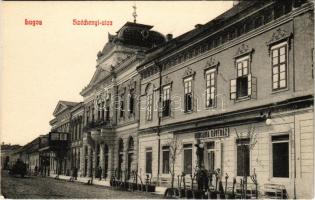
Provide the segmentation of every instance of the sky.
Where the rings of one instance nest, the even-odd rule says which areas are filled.
[[[130,1],[121,2],[117,1],[70,2],[47,2],[12,2],[0,2],[0,116],[0,126],[1,142],[24,145],[42,134],[48,133],[50,129],[49,121],[54,118],[52,114],[59,100],[74,101],[79,102],[83,100],[79,93],[91,81],[96,65],[97,52],[101,50],[107,41],[109,33],[113,34],[128,21],[133,21],[133,5],[136,4],[137,10],[137,22],[154,26],[153,29],[165,35],[171,33],[175,37],[193,29],[196,24],[204,24],[217,16],[232,7],[233,1],[178,1],[168,2],[162,1],[150,2],[142,1],[138,2]],[[112,26],[83,26],[73,25],[73,19],[101,20],[112,21]],[[42,22],[40,26],[25,25],[25,20],[37,20]]]

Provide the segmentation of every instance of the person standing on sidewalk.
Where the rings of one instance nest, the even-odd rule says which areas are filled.
[[[78,170],[75,166],[74,171],[74,180],[77,180],[78,172]]]
[[[102,169],[100,165],[98,169],[98,175],[100,181],[102,178]]]

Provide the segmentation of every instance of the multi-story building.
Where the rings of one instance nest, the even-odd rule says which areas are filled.
[[[75,102],[63,101],[59,101],[53,113],[55,118],[50,121],[51,131],[47,139],[47,144],[44,150],[46,155],[49,159],[50,173],[55,174],[60,174],[71,175],[71,151],[69,151],[70,139],[70,128],[71,112],[79,103]],[[56,141],[67,141],[68,145],[63,146],[65,155],[56,155],[56,151],[48,147],[50,146],[51,140],[53,144]],[[53,138],[50,137],[53,135]],[[61,157],[59,157],[62,156],[62,160]]]
[[[119,178],[130,179],[132,171],[136,171],[143,181],[148,174],[153,183],[166,186],[170,184],[171,174],[175,174],[175,178],[183,174],[188,181],[200,166],[211,172],[220,170],[221,176],[228,174],[230,184],[234,176],[238,183],[245,177],[256,174],[260,190],[266,184],[277,184],[286,189],[290,198],[312,198],[314,183],[313,167],[314,163],[313,137],[314,131],[313,117],[314,83],[313,61],[314,47],[314,25],[313,2],[306,0],[293,0],[281,1],[268,0],[264,1],[239,1],[229,10],[205,24],[197,24],[194,29],[174,38],[169,33],[166,37],[153,30],[151,26],[129,21],[113,35],[109,34],[107,43],[97,56],[96,70],[90,82],[81,92],[84,101],[80,103],[59,101],[53,114],[55,118],[50,121],[51,131],[39,150],[45,161],[49,160],[50,173],[69,174],[75,168],[79,169],[80,176],[98,176],[101,168],[103,179],[113,175]]]
[[[82,148],[82,142],[83,128],[84,122],[83,124],[84,116],[84,107],[82,102],[74,106],[71,110],[70,131],[70,166],[72,173],[75,168],[78,172],[78,175],[81,175],[80,161]]]
[[[150,173],[158,184],[169,183],[171,176],[171,150],[174,144],[179,145],[174,166],[176,177],[184,172],[188,181],[196,170],[197,160],[208,170],[213,171],[219,168],[222,175],[228,174],[230,178],[235,176],[238,183],[245,176],[256,174],[260,187],[269,182],[285,186],[290,198],[312,198],[314,185],[313,118],[313,86],[314,80],[313,71],[314,35],[313,4],[308,1],[273,1],[242,1],[215,19],[203,25],[198,24],[194,29],[171,40],[161,47],[146,53],[146,60],[137,68],[141,76],[141,107],[147,108],[140,112],[140,119],[138,139],[138,169],[142,169],[142,177]],[[196,151],[202,149],[198,154],[201,158],[197,159]]]
[[[81,159],[81,168],[84,176],[92,176],[97,174],[99,168],[102,168],[102,176],[105,178],[115,173],[118,178],[130,178],[131,172],[137,169],[137,152],[139,112],[139,107],[137,101],[140,91],[140,78],[137,72],[136,68],[144,58],[144,51],[161,44],[165,42],[164,36],[157,32],[151,30],[152,26],[136,23],[127,22],[115,35],[108,34],[108,42],[98,54],[96,70],[88,86],[83,89],[81,93],[84,99],[85,115],[85,123],[83,141],[83,149]]]

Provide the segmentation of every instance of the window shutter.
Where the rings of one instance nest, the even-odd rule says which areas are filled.
[[[248,82],[248,96],[251,96],[252,94],[252,78],[251,74],[248,74],[247,78]]]
[[[252,85],[251,88],[252,86],[252,91],[251,98],[256,99],[257,99],[257,78],[253,76],[252,75],[252,79],[251,83],[252,81]]]
[[[230,98],[231,100],[235,100],[236,98],[236,79],[232,79],[231,81],[230,79]]]
[[[196,96],[193,95],[193,111],[197,112],[198,106],[198,99],[194,97]]]

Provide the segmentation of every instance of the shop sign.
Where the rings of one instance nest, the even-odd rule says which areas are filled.
[[[195,134],[195,138],[201,139],[218,138],[229,137],[229,128],[218,128],[216,129],[212,129],[204,131],[200,131],[196,133]]]

